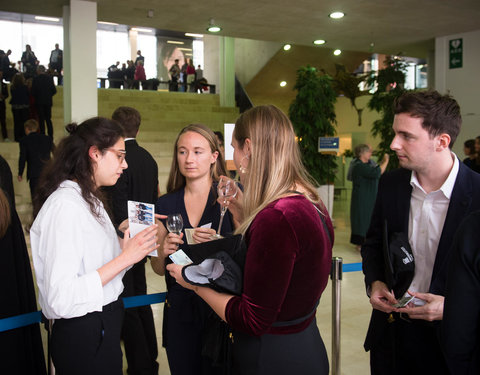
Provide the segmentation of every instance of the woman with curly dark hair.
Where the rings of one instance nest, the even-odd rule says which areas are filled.
[[[118,298],[123,289],[122,278],[127,268],[138,262],[155,249],[157,225],[151,226],[130,239],[128,228],[122,241],[118,239],[117,233],[103,205],[100,187],[114,185],[126,167],[123,131],[119,124],[112,120],[97,117],[84,121],[81,125],[71,124],[66,127],[70,134],[60,142],[52,159],[43,172],[34,201],[34,222],[30,231],[32,252],[42,312],[49,319],[54,319],[51,343],[52,358],[58,374],[122,374],[122,354],[120,346],[120,335],[123,316],[123,303]]]

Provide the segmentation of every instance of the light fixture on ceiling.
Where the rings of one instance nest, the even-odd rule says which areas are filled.
[[[117,26],[120,24],[111,22],[103,21],[97,21],[98,24],[109,25]]]
[[[153,18],[154,16],[154,11],[153,9],[149,9],[147,12],[147,17],[149,18]]]
[[[185,33],[185,37],[186,36],[192,37],[203,38],[203,34],[189,33]]]
[[[167,43],[171,44],[175,44],[182,45],[185,43],[181,41],[168,40]]]
[[[212,17],[209,22],[209,28],[208,26],[207,31],[214,33],[221,31],[223,29],[220,26],[216,25],[214,20]]]
[[[132,28],[131,30],[139,32],[152,33],[152,30],[151,29],[139,28],[134,28],[136,27]]]
[[[61,20],[58,18],[51,17],[39,16],[35,16],[36,21],[37,20],[43,21],[58,22]]]
[[[281,86],[279,87],[284,87],[288,84],[287,83],[286,81],[281,81],[279,85]]]
[[[179,50],[186,51],[192,51],[192,48],[190,48],[178,47]]]
[[[346,15],[342,12],[340,11],[336,11],[329,14],[330,19],[331,18],[334,19],[340,19],[344,17]]]
[[[317,39],[319,40],[315,40],[314,39],[313,44],[318,45],[322,45],[326,43],[326,41],[322,39]]]
[[[289,44],[285,44],[283,47],[284,50],[287,51],[291,49],[291,45]]]
[[[335,49],[337,50],[334,50],[333,54],[336,56],[338,56],[343,52],[339,49]]]

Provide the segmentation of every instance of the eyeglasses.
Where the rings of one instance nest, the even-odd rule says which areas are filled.
[[[106,151],[110,151],[116,153],[118,160],[120,164],[124,161],[126,156],[126,152],[125,150],[121,150],[112,148],[107,148]]]

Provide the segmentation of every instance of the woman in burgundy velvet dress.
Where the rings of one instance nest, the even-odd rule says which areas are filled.
[[[181,274],[181,266],[171,264],[166,267],[174,278],[183,286],[193,290],[211,306],[215,312],[234,329],[233,350],[233,374],[328,374],[329,368],[325,348],[316,324],[315,311],[321,295],[327,284],[329,274],[333,241],[333,228],[328,214],[315,189],[314,184],[302,164],[293,128],[287,116],[274,106],[260,106],[243,113],[236,122],[232,142],[234,149],[234,161],[241,177],[245,190],[227,203],[229,209],[240,224],[236,232],[243,234],[248,248],[244,272],[243,293],[239,296],[218,293],[210,288],[194,286],[185,282]]]

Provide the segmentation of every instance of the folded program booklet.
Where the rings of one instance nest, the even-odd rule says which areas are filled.
[[[132,201],[128,200],[128,216],[130,232],[130,237],[133,237],[140,232],[155,223],[154,210],[154,205],[147,203]],[[156,249],[149,254],[151,256],[158,256]]]

